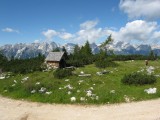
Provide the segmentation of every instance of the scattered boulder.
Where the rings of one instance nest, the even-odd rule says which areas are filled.
[[[36,90],[32,90],[31,93],[32,94],[36,93]]]
[[[80,100],[81,101],[85,101],[85,97],[81,97]]]
[[[0,77],[0,79],[5,79],[5,76],[1,76],[3,77]]]
[[[41,93],[43,93],[47,90],[46,89],[45,87],[40,87],[42,88],[38,91]]]
[[[70,98],[71,102],[75,102],[76,100],[76,98],[74,97],[72,97]]]
[[[115,93],[115,90],[111,90],[110,93],[113,94]]]
[[[48,95],[52,94],[52,91],[50,91],[48,92],[44,93]]]
[[[144,92],[146,92],[148,94],[156,94],[157,90],[157,88],[148,88],[150,89],[145,89]]]

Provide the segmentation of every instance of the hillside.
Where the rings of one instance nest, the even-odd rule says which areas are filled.
[[[160,90],[159,92],[160,86],[160,66],[159,61],[149,61],[149,66],[146,67],[144,61],[120,61],[122,62],[117,61],[118,67],[107,67],[106,69],[102,69],[96,68],[94,64],[78,68],[74,71],[75,75],[73,76],[60,79],[55,78],[53,74],[54,71],[42,72],[36,72],[28,74],[22,75],[17,75],[0,80],[0,93],[4,96],[6,96],[17,99],[24,99],[32,101],[52,103],[70,103],[93,104],[108,104],[126,102],[138,101],[156,98],[160,97]],[[136,86],[134,85],[126,85],[121,83],[121,80],[124,75],[129,73],[142,71],[143,70],[147,70],[151,68],[154,68],[153,74],[158,78],[157,83],[149,85]],[[157,89],[156,93],[152,94],[148,94],[144,91],[150,88],[155,88]],[[91,74],[91,77],[82,77],[78,76],[82,71],[86,74]],[[97,72],[106,70],[109,73],[102,75],[98,75]]]

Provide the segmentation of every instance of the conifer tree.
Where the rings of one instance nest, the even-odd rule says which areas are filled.
[[[89,41],[86,41],[85,45],[84,46],[84,50],[85,54],[91,56],[92,55],[92,51],[90,47]]]

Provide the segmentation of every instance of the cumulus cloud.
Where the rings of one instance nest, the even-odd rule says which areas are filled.
[[[151,19],[160,18],[160,13],[159,15],[160,7],[160,0],[121,0],[119,6],[121,10],[128,14],[129,18],[136,18],[143,17],[149,19]]]
[[[98,23],[98,20],[89,20],[91,21],[87,21],[81,24],[80,23],[80,27],[79,31],[76,32],[72,34],[73,33],[66,32],[66,30],[56,31],[52,29],[46,30],[48,31],[43,31],[42,33],[47,39],[48,40],[52,40],[53,38],[54,37],[58,37],[64,40],[69,40],[67,41],[83,44],[87,40],[92,43],[93,42],[94,42],[98,39],[102,37],[105,34],[103,34],[104,32],[102,28],[98,28],[96,27]]]
[[[102,39],[103,38],[107,38],[111,33],[115,42],[122,41],[131,43],[130,42],[136,41],[148,43],[155,43],[160,39],[160,35],[159,24],[158,26],[157,22],[149,22],[142,20],[137,20],[130,22],[129,22],[124,26],[119,29],[114,28],[112,27],[108,28],[96,27],[98,26],[98,22],[97,20],[93,20],[91,21],[87,21],[81,24],[80,23],[80,28],[77,32],[73,33],[74,34],[64,31],[57,31],[49,29],[49,30],[42,32],[45,37],[50,40],[54,39],[53,38],[53,37],[57,37],[67,41],[76,43],[83,44],[88,40],[90,43],[97,42],[97,41]]]
[[[19,31],[11,28],[9,28],[8,27],[1,30],[4,32],[10,32],[11,33],[12,32],[19,33]]]
[[[92,29],[98,24],[98,20],[92,20],[94,21],[91,20],[89,21],[87,21],[81,24],[80,23],[80,28],[83,29],[87,30]]]
[[[53,37],[58,35],[59,33],[57,31],[50,29],[46,30],[48,31],[43,31],[42,33],[46,38],[46,39],[50,41],[54,38]]]
[[[65,32],[63,32],[59,34],[59,36],[61,39],[68,40],[73,38],[75,36],[73,34]]]
[[[76,38],[75,36],[74,41],[79,42],[77,43],[82,43],[82,44],[87,40],[91,43],[96,41],[96,40],[100,38],[104,35],[103,33],[103,29],[101,28],[96,28],[97,24],[98,24],[98,20],[95,20],[91,21],[87,21],[81,24],[80,25],[80,30],[75,34]]]
[[[106,34],[112,34],[113,37],[115,41],[121,41],[130,42],[135,40],[138,41],[147,42],[145,43],[149,42],[153,42],[157,40],[158,39],[160,39],[160,31],[158,31],[159,26],[158,26],[157,22],[148,22],[141,20],[134,20],[136,21],[129,22],[123,27],[118,31],[110,30],[106,30]]]

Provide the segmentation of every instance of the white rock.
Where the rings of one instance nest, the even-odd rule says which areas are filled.
[[[152,74],[153,73],[155,68],[152,66],[150,66],[146,69],[148,74]]]
[[[85,97],[81,97],[80,100],[81,101],[85,101]]]
[[[40,85],[40,82],[36,82],[35,86],[36,85]]]
[[[12,84],[12,87],[16,86],[14,85],[16,84]]]
[[[36,91],[37,90],[32,90],[31,92],[33,95]]]
[[[70,80],[68,79],[64,80],[67,82]]]
[[[89,88],[92,90],[94,90],[94,88],[92,87]]]
[[[77,93],[81,92],[79,91],[81,90],[77,90]]]
[[[4,90],[4,92],[8,92],[8,90]]]
[[[79,80],[79,84],[80,83],[84,82],[84,80]]]
[[[125,102],[129,103],[130,102],[130,98],[126,95],[124,95],[124,98]]]
[[[5,79],[5,77],[0,77],[0,79]]]
[[[52,91],[48,92],[46,92],[44,93],[48,95],[52,94]]]
[[[76,98],[74,97],[72,97],[70,98],[71,102],[75,102],[76,100]]]
[[[83,70],[82,72],[81,70],[80,74],[84,74]]]
[[[41,88],[39,91],[40,93],[44,93],[46,90],[46,88],[42,87]]]
[[[99,96],[95,96],[97,97],[94,99],[99,100]]]
[[[21,80],[26,81],[29,79],[29,78],[30,77],[26,77]]]
[[[60,86],[59,90],[63,89],[61,88]]]
[[[68,95],[69,95],[73,92],[70,91],[68,91]]]
[[[153,75],[156,77],[160,77],[160,75]]]
[[[155,94],[157,92],[157,88],[148,88],[150,89],[146,89],[143,91],[149,94]]]
[[[97,72],[96,74],[100,76],[103,75],[102,72]]]
[[[71,90],[74,88],[69,84],[70,85],[67,85],[63,88],[67,88]]]
[[[114,94],[115,92],[115,90],[112,90],[109,92]]]
[[[14,79],[14,83],[17,83],[16,79],[15,81]]]
[[[92,91],[90,90],[88,90],[86,96],[91,97],[92,95]]]
[[[113,73],[113,71],[110,71],[110,73]]]

